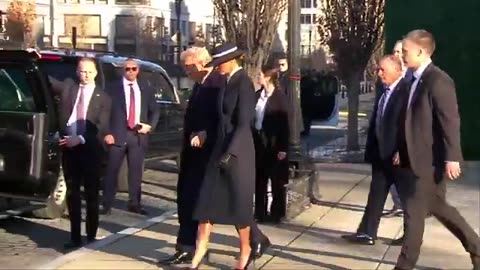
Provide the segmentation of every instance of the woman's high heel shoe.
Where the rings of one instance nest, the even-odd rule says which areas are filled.
[[[255,257],[253,253],[251,253],[246,263],[243,268],[235,268],[235,270],[255,270]]]
[[[210,250],[207,250],[203,256],[199,264],[195,267],[187,267],[181,269],[183,270],[198,270],[201,265],[210,262]]]

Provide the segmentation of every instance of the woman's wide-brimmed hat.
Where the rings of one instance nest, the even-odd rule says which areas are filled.
[[[237,58],[238,58],[244,54],[244,52],[238,48],[235,44],[229,43],[224,43],[212,49],[211,53],[212,59],[212,61],[207,64],[206,67],[213,67]]]

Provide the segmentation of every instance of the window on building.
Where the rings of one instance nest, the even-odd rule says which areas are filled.
[[[175,19],[171,19],[170,22],[170,35],[173,36],[177,31],[177,20]]]
[[[312,14],[301,14],[300,17],[300,23],[303,24],[312,24]]]
[[[181,33],[185,36],[187,33],[187,21],[181,21]]]
[[[115,19],[115,26],[116,32],[115,36],[117,37],[126,38],[133,38],[133,40],[137,33],[137,21],[135,17],[136,16],[126,15],[117,15]]]
[[[188,34],[189,40],[194,41],[195,41],[197,34],[197,26],[195,22],[189,22],[189,36]]]
[[[79,4],[80,2],[80,0],[57,0],[58,3],[67,4]]]
[[[151,0],[115,0],[115,4],[120,5],[150,5]]]
[[[65,35],[72,35],[72,27],[77,27],[77,35],[80,37],[96,37],[101,36],[101,19],[100,15],[64,15],[65,27]]]
[[[314,0],[301,0],[301,8],[312,8],[312,1],[315,2],[317,1]]]
[[[86,4],[108,4],[108,0],[86,0]]]

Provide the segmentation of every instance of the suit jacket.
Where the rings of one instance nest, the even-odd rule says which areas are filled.
[[[96,86],[93,93],[87,110],[86,121],[86,130],[84,134],[78,134],[84,137],[87,148],[95,151],[102,151],[103,140],[109,129],[109,121],[111,105],[111,101],[110,98],[100,87]],[[59,111],[60,133],[63,136],[68,135],[67,130],[67,124],[73,110],[79,89],[79,83],[71,79],[68,79],[63,82],[62,81],[63,89],[60,93]]]
[[[126,100],[123,82],[123,76],[122,78],[111,83],[107,86],[108,92],[112,100],[112,105],[109,128],[109,134],[114,136],[116,145],[125,145],[127,133],[128,130]],[[154,130],[159,120],[159,108],[156,103],[154,89],[150,88],[140,81],[138,81],[139,89],[140,87],[141,97],[140,122],[150,125],[152,130]],[[140,142],[144,147],[148,143],[146,134],[139,134]]]
[[[456,92],[454,82],[449,75],[432,63],[425,70],[420,78],[415,91],[413,94],[409,108],[405,110],[405,142],[401,157],[401,161],[409,164],[414,172],[418,175],[431,172],[432,165],[441,171],[443,171],[445,161],[463,161],[460,140],[460,117],[458,111]]]
[[[370,163],[375,164],[386,162],[391,162],[392,158],[399,148],[399,139],[400,133],[404,131],[398,127],[401,120],[402,114],[406,100],[408,100],[409,88],[409,84],[403,77],[396,86],[389,99],[384,111],[379,129],[379,136],[377,136],[377,131],[376,120],[379,103],[384,91],[383,86],[378,89],[375,101],[374,109],[371,116],[370,121],[367,138],[365,156],[365,160]]]
[[[286,95],[279,89],[275,89],[267,101],[265,108],[262,126],[262,131],[264,132],[266,141],[265,146],[270,149],[276,152],[282,151],[283,152],[288,152],[289,127],[288,122],[288,106]],[[261,89],[256,92],[256,100],[258,101],[263,90]]]

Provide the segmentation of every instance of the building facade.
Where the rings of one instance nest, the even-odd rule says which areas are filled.
[[[207,30],[211,28],[214,20],[212,0],[181,0],[180,15],[177,19],[176,0],[37,0],[37,8],[36,12],[38,17],[37,33],[39,46],[72,47],[72,28],[76,27],[77,37],[77,47],[93,49],[115,51],[123,53],[129,53],[151,58],[175,59],[174,55],[178,48],[176,39],[177,27],[177,20],[180,20],[180,30],[182,38],[182,46],[185,47],[199,36],[204,37],[207,43],[210,36]],[[6,11],[9,0],[0,0],[0,9]]]
[[[318,15],[320,11],[320,4],[321,0],[299,0],[301,5],[300,26],[301,30],[300,35],[300,52],[302,59],[302,68],[308,69],[309,68],[321,71],[327,69],[327,61],[329,57],[326,53],[326,48],[320,44],[319,39],[320,39],[317,27],[318,23]],[[277,34],[279,38],[274,41],[274,51],[278,52],[282,51],[287,52],[288,36],[288,12],[285,12],[279,25]]]

